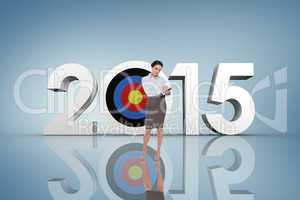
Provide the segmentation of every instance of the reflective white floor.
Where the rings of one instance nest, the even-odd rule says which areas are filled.
[[[21,197],[47,199],[80,199],[143,199],[144,188],[142,181],[143,177],[141,169],[136,161],[140,157],[141,145],[143,140],[142,136],[133,137],[129,136],[5,136],[1,142],[1,152],[2,158],[1,171],[3,196],[7,199],[17,199]],[[298,156],[300,137],[288,136],[193,136],[186,137],[180,136],[164,136],[161,154],[162,164],[161,168],[164,176],[165,199],[230,199],[234,198],[247,199],[278,199],[298,196],[297,187],[300,178],[298,170],[300,166],[300,160]],[[152,136],[149,146],[147,161],[152,183],[154,188],[156,183],[155,162],[153,153],[156,148],[156,137]]]

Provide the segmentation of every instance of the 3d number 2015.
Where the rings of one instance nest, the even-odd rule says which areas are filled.
[[[234,115],[232,119],[227,121],[222,114],[204,114],[202,117],[207,127],[216,132],[227,135],[234,135],[242,133],[250,126],[254,119],[255,113],[255,104],[250,94],[244,89],[235,85],[230,85],[230,80],[243,80],[251,78],[254,74],[254,67],[252,63],[220,63],[214,70],[212,78],[211,88],[208,99],[208,103],[215,104],[221,104],[227,101],[233,105],[234,111]],[[77,106],[72,113],[67,115],[66,120],[62,120],[58,118],[51,120],[45,129],[48,130],[56,126],[62,126],[70,121],[74,122],[92,103],[98,91],[98,84],[93,75],[87,68],[79,64],[65,64],[56,68],[52,73],[48,81],[48,89],[57,92],[67,92],[69,84],[75,80],[79,80],[80,87],[85,87],[85,89],[80,89],[76,96]],[[168,79],[176,79],[184,81],[183,87],[185,119],[184,121],[186,129],[185,135],[199,135],[199,113],[195,106],[199,106],[198,91],[198,63],[180,63],[175,66]],[[150,71],[151,67],[148,63],[140,61],[130,61],[120,65],[129,66],[135,66],[131,68],[139,68]],[[163,72],[161,72],[164,77],[165,75]]]

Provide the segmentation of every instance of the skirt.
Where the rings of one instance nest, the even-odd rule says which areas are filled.
[[[159,128],[163,128],[164,121],[166,112],[166,105],[165,96],[149,96],[151,97],[147,97],[147,102],[145,108],[145,119],[144,124],[145,122],[146,129]]]

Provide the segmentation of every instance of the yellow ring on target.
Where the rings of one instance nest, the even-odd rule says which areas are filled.
[[[128,100],[131,104],[135,104],[136,105],[140,103],[143,99],[143,95],[139,90],[133,89],[135,90],[131,90],[128,95]]]
[[[134,165],[130,167],[128,171],[128,174],[131,179],[136,180],[140,179],[142,177],[143,173],[143,171],[140,166],[136,165]]]

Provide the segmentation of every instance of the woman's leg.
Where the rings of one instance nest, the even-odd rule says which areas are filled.
[[[161,170],[160,155],[160,150],[162,142],[163,136],[163,128],[158,128],[157,133],[157,144],[156,159],[155,157],[156,161],[156,165],[157,177],[157,190],[161,192],[163,192],[163,178],[161,174]]]
[[[143,169],[143,181],[144,187],[146,191],[151,191],[152,189],[151,183],[148,170],[147,164],[145,158],[145,157],[147,153],[147,145],[150,139],[151,135],[151,129],[145,129],[144,140],[143,147],[142,151],[141,162]]]
[[[159,159],[156,163],[156,166],[157,170],[156,168],[157,174],[157,191],[162,192],[164,191],[163,186],[164,185],[163,178],[161,174],[161,163]]]
[[[147,152],[147,147],[149,146],[147,146],[151,136],[151,129],[147,129],[147,128],[145,129],[144,140],[142,152],[142,158],[140,159],[144,159],[145,156]]]
[[[146,191],[151,191],[152,189],[152,187],[149,175],[148,168],[147,164],[145,160],[144,159],[141,163],[143,170],[143,182],[145,190]]]
[[[160,150],[162,142],[163,136],[163,128],[158,128],[157,133],[157,147],[156,158],[154,159],[159,160],[160,158]]]

